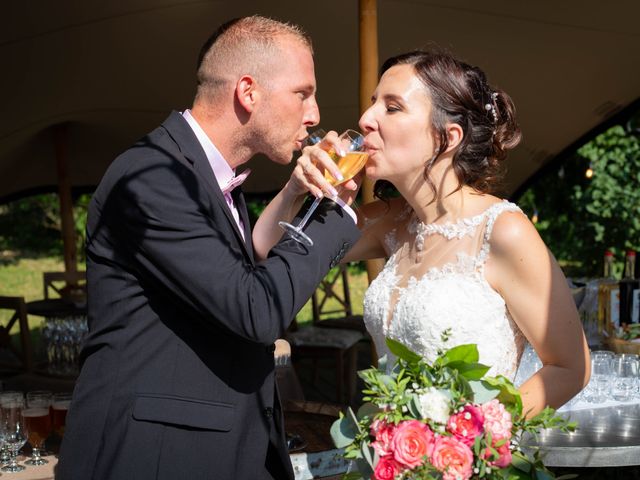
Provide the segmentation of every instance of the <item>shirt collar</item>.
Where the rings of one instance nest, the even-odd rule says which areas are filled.
[[[196,136],[204,151],[208,161],[213,171],[218,184],[221,190],[235,177],[235,170],[231,168],[227,162],[208,136],[200,126],[196,120],[191,114],[190,110],[186,109],[182,114]]]

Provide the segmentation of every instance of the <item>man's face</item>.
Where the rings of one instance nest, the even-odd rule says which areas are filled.
[[[302,140],[308,135],[307,128],[318,124],[320,116],[315,96],[316,85],[313,58],[308,48],[296,39],[282,39],[281,48],[282,54],[273,61],[274,69],[269,74],[269,81],[262,87],[264,99],[255,119],[256,130],[257,151],[266,155],[275,163],[286,164],[290,162],[294,151],[300,149]]]

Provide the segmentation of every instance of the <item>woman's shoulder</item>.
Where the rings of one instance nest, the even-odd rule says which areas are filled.
[[[493,222],[490,234],[489,241],[491,248],[493,254],[509,256],[517,256],[523,251],[540,243],[541,239],[534,225],[524,213],[516,204],[503,200],[490,207],[493,212]]]

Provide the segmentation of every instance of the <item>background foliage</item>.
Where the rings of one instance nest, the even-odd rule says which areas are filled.
[[[621,272],[625,249],[640,250],[640,139],[637,134],[630,134],[621,126],[614,126],[577,150],[572,156],[545,175],[517,201],[531,219],[537,213],[538,220],[536,227],[552,252],[559,260],[568,276],[593,276],[601,274],[603,253],[607,248],[615,253],[618,276]],[[584,175],[590,165],[594,175],[589,179]]]

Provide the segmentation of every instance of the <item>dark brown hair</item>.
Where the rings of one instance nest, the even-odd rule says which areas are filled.
[[[521,139],[521,133],[515,117],[515,107],[509,95],[503,91],[490,86],[483,71],[458,60],[448,53],[435,50],[425,51],[415,51],[392,57],[385,61],[380,71],[380,76],[394,65],[412,65],[417,76],[427,87],[432,104],[432,130],[439,152],[445,151],[449,145],[445,128],[446,123],[456,123],[462,128],[464,135],[453,157],[453,168],[459,182],[459,186],[468,185],[480,192],[487,193],[495,191],[503,172],[502,164],[507,154],[507,150],[515,147]],[[428,175],[439,158],[438,153],[425,164],[424,177],[435,193],[436,188]],[[377,181],[374,189],[376,197],[383,197],[390,184],[386,181]]]

